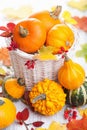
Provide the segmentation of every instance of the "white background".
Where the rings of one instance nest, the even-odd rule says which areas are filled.
[[[33,9],[34,12],[45,9],[51,9],[52,6],[58,5],[62,5],[62,11],[67,10],[69,10],[71,12],[72,16],[82,16],[87,15],[87,12],[83,12],[76,10],[78,9],[73,9],[67,6],[67,1],[69,0],[0,0],[0,26],[3,25],[9,21],[7,18],[6,20],[4,16],[1,12],[2,9],[9,7],[17,8],[24,5],[30,5],[34,8]],[[45,126],[44,124],[43,127],[48,126],[51,122],[51,121],[55,120],[61,122],[59,123],[63,123],[65,122],[63,118],[62,112],[63,110],[56,114],[56,115],[49,117],[42,116],[38,114],[36,114],[32,112],[29,110],[30,112],[30,116],[28,121],[27,119],[27,123],[39,120],[41,120],[45,122]],[[77,44],[75,51],[73,49],[72,57],[72,61],[73,59],[76,63],[77,62],[82,65],[86,72],[87,75],[87,64],[84,60],[83,58],[76,58],[75,56],[75,52],[79,47],[80,49],[80,45],[84,43],[87,43],[87,33],[84,32],[80,30],[76,30],[79,32],[79,43],[75,43]],[[18,125],[15,121],[11,126],[6,129],[3,130],[25,130],[25,127],[23,126]],[[24,110],[23,109],[24,107],[28,107],[23,104],[23,103],[19,101],[20,102],[15,103],[17,110],[18,111]],[[6,44],[4,39],[2,38],[0,38],[0,46],[2,46]]]

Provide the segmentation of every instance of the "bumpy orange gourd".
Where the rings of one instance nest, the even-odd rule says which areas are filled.
[[[28,20],[22,21],[17,24],[14,29],[13,35],[13,39],[16,43],[19,49],[27,53],[33,53],[40,49],[40,46],[41,48],[44,44],[46,39],[46,30],[42,22],[39,20],[35,18],[29,18]]]
[[[44,115],[52,115],[56,113],[62,109],[65,104],[66,96],[66,95],[63,90],[60,84],[59,84],[54,81],[47,79],[43,79],[45,80],[41,81],[34,85],[34,87],[32,87],[32,89],[29,94],[30,101],[35,111],[36,111]]]
[[[67,57],[67,54],[65,57],[64,65],[59,69],[58,74],[58,79],[61,85],[68,89],[72,90],[80,87],[84,81],[85,79],[85,71],[81,65],[72,61],[71,59]]]
[[[3,85],[3,90],[4,96],[10,98],[12,100],[16,100],[20,99],[23,95],[25,91],[25,87],[23,82],[21,81],[23,81],[20,77],[19,79],[12,77],[6,77],[4,81],[2,87]]]
[[[36,13],[34,13],[30,16],[28,17],[31,18],[36,18],[42,21],[45,27],[46,27],[46,30],[47,32],[56,24],[62,23],[61,22],[59,18],[59,15],[61,11],[61,6],[57,6],[55,10],[51,12],[50,12],[47,10],[40,11]]]
[[[74,34],[70,27],[64,24],[56,24],[58,25],[54,25],[49,31],[47,35],[46,44],[46,46],[53,46],[54,48],[54,53],[58,53],[58,50],[59,52],[61,47],[62,47],[66,50],[69,50],[67,49],[71,48],[72,44],[73,46],[74,40]]]
[[[16,108],[14,104],[13,105],[12,101],[6,98],[2,97],[0,97],[0,130],[5,128],[12,124],[14,121],[16,117]]]

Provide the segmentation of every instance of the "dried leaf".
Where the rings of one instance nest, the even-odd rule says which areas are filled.
[[[26,107],[23,111],[19,112],[18,112],[16,116],[17,120],[22,120],[23,121],[27,120],[29,116],[29,112],[27,108]]]
[[[62,15],[63,19],[64,17],[64,22],[67,23],[75,25],[77,24],[77,21],[73,18],[72,17],[70,12],[68,11],[64,11]]]
[[[16,9],[12,8],[8,7],[10,8],[6,8],[2,10],[2,14],[3,12],[7,18],[14,19],[19,19],[28,17],[32,12],[32,8],[31,5],[23,5],[25,6],[21,6],[21,7]]]
[[[73,120],[68,123],[67,122],[67,126],[68,130],[87,130],[87,116],[85,115],[83,115],[82,119],[78,120]]]
[[[39,53],[35,55],[34,58],[36,59],[43,60],[47,60],[51,59],[52,60],[56,60],[56,56],[52,54],[54,50],[54,48],[50,46],[46,46],[48,47],[44,46],[42,47],[41,48],[38,52]]]
[[[77,24],[74,26],[76,27],[86,32],[87,32],[87,17],[85,16],[81,17],[81,18],[77,16],[72,17],[77,21]]]
[[[9,37],[13,34],[9,33],[9,31],[6,31],[2,33],[1,32],[0,36],[5,37]]]
[[[5,66],[11,66],[11,62],[8,50],[6,47],[2,47],[4,48],[0,48],[0,59],[3,63]]]
[[[83,11],[87,10],[87,0],[77,0],[79,1],[74,0],[70,0],[68,3],[68,5],[79,10]]]
[[[9,30],[9,32],[10,30],[12,34],[15,26],[15,24],[11,22],[9,23],[7,23],[7,27]]]
[[[39,127],[43,125],[45,123],[42,121],[35,121],[37,122],[33,122],[32,125],[35,127]]]
[[[4,31],[8,31],[8,29],[6,27],[2,26],[0,26],[0,30]]]
[[[81,45],[81,49],[77,51],[76,52],[76,56],[79,57],[83,57],[87,63],[87,43]]]

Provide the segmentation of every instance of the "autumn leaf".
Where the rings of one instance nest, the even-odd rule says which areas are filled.
[[[43,48],[42,46],[38,52],[38,54],[35,54],[34,58],[36,59],[43,60],[50,60],[48,59],[52,60],[56,60],[56,56],[52,54],[54,50],[54,48],[50,46],[45,47],[47,46],[43,46]]]
[[[85,115],[83,115],[82,119],[77,120],[73,120],[68,123],[67,123],[66,127],[67,125],[68,130],[87,130],[87,116]]]
[[[81,45],[81,49],[77,51],[76,52],[76,56],[79,57],[83,57],[87,63],[87,43]]]
[[[65,23],[67,23],[75,25],[77,24],[77,21],[73,18],[72,17],[71,13],[68,11],[64,11],[62,15],[63,18]]]
[[[68,3],[69,6],[73,8],[75,8],[79,10],[83,11],[87,10],[87,0],[80,0],[78,1],[74,0],[70,0]]]
[[[26,109],[22,109],[24,110],[20,112],[21,111],[18,112],[16,116],[17,120],[22,121],[23,121],[27,120],[29,116],[29,112],[27,108],[24,108]]]
[[[81,17],[81,18],[77,16],[72,17],[77,21],[77,24],[74,26],[76,27],[86,32],[87,32],[87,17],[85,16]]]
[[[32,12],[32,8],[31,5],[24,5],[16,9],[8,7],[9,8],[4,8],[2,11],[3,15],[4,13],[6,17],[12,19],[20,19],[28,17]]]

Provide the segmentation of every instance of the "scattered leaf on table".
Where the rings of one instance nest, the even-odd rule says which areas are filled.
[[[6,8],[2,10],[2,13],[5,14],[6,17],[12,19],[19,19],[28,17],[32,12],[32,7],[29,5],[23,5],[25,6],[21,6],[21,7],[16,9],[12,8],[8,7],[10,8]]]
[[[64,17],[64,22],[67,23],[69,23],[75,25],[77,24],[77,21],[73,18],[72,17],[71,13],[68,11],[64,11],[62,15],[63,19]]]
[[[50,125],[48,129],[46,130],[66,130],[66,125],[61,125],[59,122],[53,121]]]
[[[87,63],[87,43],[86,43],[82,45],[81,44],[81,49],[76,52],[76,56],[79,57],[83,57]]]
[[[87,0],[77,0],[79,1],[74,0],[70,0],[68,3],[68,5],[79,10],[83,11],[87,10]]]
[[[74,26],[76,27],[86,32],[87,32],[87,17],[85,16],[81,17],[81,18],[77,16],[72,17],[77,21],[77,24]]]
[[[11,66],[11,63],[9,53],[7,48],[5,47],[1,48],[0,49],[0,61],[2,61],[5,66]]]
[[[87,108],[81,109],[83,108],[78,108],[78,111],[81,116],[83,116],[85,114],[87,117]]]
[[[77,120],[73,120],[68,123],[67,123],[66,127],[67,125],[68,130],[87,130],[87,116],[85,115],[83,115],[82,119]]]
[[[34,58],[42,60],[50,60],[48,59],[52,60],[56,60],[57,59],[55,55],[52,54],[54,50],[54,48],[50,46],[45,47],[47,46],[43,46],[43,48],[42,46],[38,52],[38,54],[35,54]]]
[[[66,130],[66,124],[63,124],[63,125],[58,122],[54,121],[52,121],[52,122],[49,126],[48,128],[38,128],[35,130]]]

